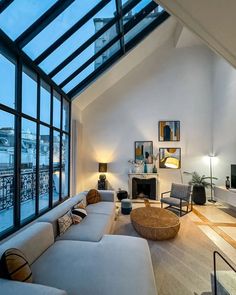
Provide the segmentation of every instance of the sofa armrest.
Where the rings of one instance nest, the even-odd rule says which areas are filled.
[[[67,295],[67,293],[63,290],[38,284],[30,283],[26,283],[15,281],[3,279],[0,279],[0,284],[1,294],[8,295],[15,295],[13,294],[22,295]]]
[[[99,192],[101,196],[102,201],[111,202],[115,202],[115,191],[109,190],[99,190]]]

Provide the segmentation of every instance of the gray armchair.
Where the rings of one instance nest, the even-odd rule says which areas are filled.
[[[163,203],[169,205],[165,208],[173,207],[179,210],[180,212],[180,216],[184,215],[192,211],[191,189],[191,185],[177,184],[173,183],[171,189],[171,191],[161,193],[161,208],[163,208]],[[169,197],[165,197],[166,193],[171,195]],[[185,211],[184,212],[183,207],[187,207]],[[190,211],[189,209],[190,206]]]

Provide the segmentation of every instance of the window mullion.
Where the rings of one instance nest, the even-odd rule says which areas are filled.
[[[15,149],[14,153],[15,159],[15,168],[14,175],[15,173],[14,182],[14,195],[15,197],[14,202],[14,224],[17,229],[20,227],[20,213],[21,207],[20,209],[21,195],[21,118],[18,114],[15,118]],[[19,57],[17,62],[16,77],[16,109],[18,113],[21,113],[22,107],[22,61],[20,57]]]
[[[49,208],[51,209],[53,206],[53,126],[52,128],[53,122],[53,89],[51,86],[51,104],[50,121],[50,126],[51,124],[50,133],[50,142],[49,163]]]
[[[121,0],[116,0],[116,7],[118,18],[118,25],[117,23],[118,35],[122,36],[121,37],[120,40],[120,44],[123,54],[125,53],[125,49],[124,36],[123,17],[122,3]]]
[[[37,217],[39,213],[39,185],[40,187],[39,178],[39,165],[40,165],[39,161],[39,157],[40,153],[39,154],[40,142],[39,138],[40,136],[40,124],[38,120],[36,127],[36,192],[35,211]],[[37,75],[37,119],[40,120],[40,77],[41,76]]]

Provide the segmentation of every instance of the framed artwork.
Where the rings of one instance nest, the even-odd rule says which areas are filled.
[[[160,168],[175,169],[180,169],[181,167],[181,148],[159,148],[159,166]]]
[[[166,141],[180,141],[180,121],[159,121],[159,141],[163,142]]]
[[[144,161],[147,163],[152,164],[153,162],[152,156],[153,154],[153,142],[151,141],[135,141],[135,161]]]

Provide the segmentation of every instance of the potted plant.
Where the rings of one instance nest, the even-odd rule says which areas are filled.
[[[205,189],[209,187],[210,187],[211,189],[214,184],[213,182],[212,184],[212,179],[217,180],[217,178],[203,175],[201,177],[197,172],[193,171],[195,172],[184,172],[184,174],[191,175],[192,177],[191,181],[189,181],[189,184],[193,186],[192,195],[192,199],[195,204],[200,205],[204,205],[206,202],[206,191]],[[210,179],[210,182],[206,181]]]

